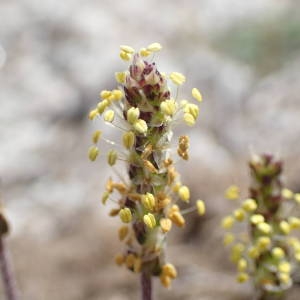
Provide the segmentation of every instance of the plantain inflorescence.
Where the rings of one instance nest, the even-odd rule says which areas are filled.
[[[294,268],[300,261],[300,242],[293,233],[300,228],[300,218],[291,215],[291,213],[296,214],[300,207],[300,194],[295,194],[291,191],[283,187],[281,181],[282,163],[270,155],[266,154],[260,156],[254,155],[249,164],[251,175],[252,183],[249,190],[250,194],[231,215],[225,217],[222,222],[222,226],[227,232],[224,237],[224,244],[231,247],[231,259],[236,265],[238,273],[237,277],[237,281],[242,283],[251,278],[255,287],[259,292],[258,299],[268,299],[273,296],[277,297],[282,296],[287,289],[291,287],[292,283],[292,275]],[[240,199],[240,193],[237,186],[231,186],[226,190],[225,195],[226,199],[235,200]],[[244,223],[247,228],[247,232],[235,234],[232,231],[233,226],[239,223]]]
[[[116,73],[117,88],[113,90],[103,90],[100,94],[101,101],[89,114],[89,119],[94,120],[102,116],[105,122],[123,131],[121,141],[123,150],[113,149],[108,153],[107,159],[109,166],[114,166],[119,160],[127,162],[127,178],[119,177],[119,181],[108,179],[102,199],[103,205],[109,200],[113,200],[117,206],[109,212],[111,216],[119,216],[122,223],[118,233],[119,239],[124,242],[124,251],[116,256],[115,260],[118,265],[124,265],[133,272],[142,272],[152,276],[159,276],[163,286],[169,287],[172,279],[176,278],[177,272],[174,266],[165,260],[166,236],[174,225],[182,228],[185,224],[184,213],[194,210],[188,207],[185,212],[180,209],[178,202],[189,203],[190,199],[190,192],[188,187],[182,184],[174,165],[174,161],[170,154],[173,150],[171,146],[172,130],[181,120],[189,126],[194,125],[198,117],[199,111],[198,103],[202,102],[202,96],[197,88],[192,89],[191,95],[196,103],[178,99],[178,88],[186,81],[185,76],[178,72],[174,72],[168,75],[159,72],[155,64],[152,60],[156,52],[160,51],[162,47],[159,43],[154,43],[136,52],[133,48],[125,45],[120,47],[120,58],[129,64],[128,70]],[[102,131],[96,131],[92,137],[93,144],[89,150],[89,159],[94,162],[99,154],[98,145],[101,139],[106,140],[102,135]],[[189,137],[185,135],[179,137],[177,153],[180,158],[188,160]],[[194,208],[202,216],[205,212],[205,206],[203,200],[198,200]],[[175,91],[176,97],[171,96],[171,86]],[[118,197],[116,202],[112,197],[113,194]]]

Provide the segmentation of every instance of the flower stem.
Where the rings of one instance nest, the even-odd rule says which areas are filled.
[[[15,278],[14,278],[9,259],[9,256],[6,248],[5,245],[4,239],[0,237],[0,266],[3,283],[4,288],[6,297],[7,300],[19,300],[18,293],[16,286]]]
[[[152,300],[152,282],[151,275],[148,274],[144,272],[142,272],[141,277],[141,282],[142,296],[142,300]]]

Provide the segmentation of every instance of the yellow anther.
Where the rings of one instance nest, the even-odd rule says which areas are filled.
[[[196,120],[192,114],[188,113],[184,113],[183,119],[185,123],[189,126],[193,126],[196,122]]]
[[[141,200],[143,205],[144,205],[145,208],[152,211],[155,207],[156,203],[155,197],[150,193],[146,193],[146,194],[142,196],[142,200]]]
[[[175,100],[174,99],[171,99],[164,101],[160,104],[160,108],[163,113],[168,116],[173,116],[175,113],[177,109],[177,104]]]
[[[118,157],[118,155],[116,151],[115,150],[111,150],[108,152],[107,161],[110,166],[116,165],[115,164]]]
[[[227,229],[233,228],[232,227],[235,221],[233,217],[232,216],[228,216],[224,218],[223,219],[221,224],[222,228]]]
[[[288,218],[288,222],[289,224],[291,229],[299,229],[300,227],[300,218],[294,217],[290,217]]]
[[[129,230],[128,226],[124,225],[125,226],[121,226],[118,231],[118,234],[120,241],[123,241],[128,234]]]
[[[185,221],[183,217],[179,211],[174,211],[170,213],[169,213],[168,217],[170,218],[173,223],[179,227],[183,227],[185,225]]]
[[[109,105],[109,101],[106,99],[104,99],[104,100],[98,103],[97,108],[99,114],[101,115]]]
[[[144,214],[143,220],[147,227],[151,229],[153,229],[156,225],[156,220],[153,214],[149,213],[145,215]]]
[[[123,94],[121,90],[117,89],[116,89],[112,91],[112,95],[111,96],[113,97],[112,100],[117,100],[117,101],[122,99],[123,98]]]
[[[201,216],[205,214],[205,210],[206,210],[204,201],[202,200],[197,200],[196,205],[198,214]]]
[[[132,214],[130,209],[126,207],[122,209],[119,212],[120,219],[125,223],[127,223],[131,222],[132,218]]]
[[[259,249],[256,247],[253,246],[249,248],[248,253],[249,257],[253,259],[255,259],[259,257],[260,253]]]
[[[271,244],[271,239],[268,237],[262,236],[264,237],[259,237],[257,240],[257,246],[260,250],[264,250],[268,248],[269,248],[269,247]]]
[[[150,55],[151,53],[151,51],[150,51],[145,48],[141,48],[139,52],[142,57],[146,57]]]
[[[178,72],[172,72],[169,77],[175,85],[182,85],[186,80],[185,76],[182,74]]]
[[[278,277],[281,283],[285,284],[289,284],[291,282],[291,278],[289,274],[285,273],[280,273],[279,272]]]
[[[191,114],[194,118],[196,120],[199,114],[199,107],[197,105],[189,103],[187,103],[184,108],[184,112],[187,113]]]
[[[123,195],[126,194],[127,194],[128,191],[126,185],[123,183],[113,183],[112,185],[113,189],[116,189],[119,193]]]
[[[133,128],[139,133],[141,134],[145,134],[147,132],[148,128],[147,124],[144,120],[140,119],[138,120],[133,124]]]
[[[93,120],[99,115],[98,110],[99,109],[93,109],[95,110],[91,110],[89,114],[89,119],[92,120]]]
[[[97,144],[100,138],[101,138],[102,132],[98,130],[96,131],[95,131],[92,137],[93,143],[96,144]]]
[[[119,208],[115,209],[112,209],[109,214],[111,217],[117,216],[119,214],[120,210]]]
[[[138,119],[140,115],[140,111],[139,108],[131,107],[127,112],[127,120],[130,124],[134,124]]]
[[[249,276],[248,274],[244,272],[240,272],[237,276],[237,282],[242,283],[243,283],[249,280]]]
[[[112,182],[111,178],[109,178],[106,183],[106,188],[107,192],[112,193],[113,191],[113,180]]]
[[[290,233],[291,229],[291,227],[289,223],[285,221],[281,221],[279,224],[279,227],[282,232],[287,235],[288,234]]]
[[[147,159],[153,151],[153,146],[150,144],[148,144],[144,149],[142,154],[141,157],[143,159]]]
[[[200,92],[197,88],[193,88],[192,91],[192,95],[197,101],[202,102],[202,96]]]
[[[142,265],[142,261],[140,257],[136,257],[133,265],[133,270],[135,273],[139,273],[141,270]]]
[[[239,260],[237,264],[237,268],[239,272],[242,272],[246,270],[248,265],[247,261],[245,260],[247,259],[242,258],[240,259]]]
[[[156,42],[154,43],[153,43],[149,45],[148,44],[147,50],[151,52],[156,52],[161,50],[162,48],[161,44],[160,44]]]
[[[288,199],[292,199],[294,197],[294,193],[290,190],[286,188],[283,188],[281,192],[281,194],[284,198]]]
[[[244,220],[245,218],[245,211],[243,209],[239,208],[240,209],[236,209],[233,213],[235,220],[239,221],[240,222]]]
[[[162,218],[160,221],[160,225],[163,232],[165,233],[170,231],[172,227],[172,221],[168,218]]]
[[[258,230],[262,232],[263,234],[267,234],[267,235],[271,233],[272,232],[272,228],[269,224],[265,222],[262,222],[257,225]]]
[[[160,278],[161,283],[165,288],[169,288],[171,285],[171,278],[168,276],[166,276],[162,274],[161,273]]]
[[[128,53],[124,51],[121,51],[120,54],[120,58],[125,61],[129,61],[131,58],[131,54]]]
[[[115,113],[114,112],[113,110],[109,110],[105,112],[103,117],[106,122],[111,122],[109,123],[113,122]]]
[[[285,261],[281,262],[278,265],[278,270],[283,273],[288,273],[288,275],[291,271],[291,266],[289,262]]]
[[[271,252],[273,257],[276,259],[282,259],[285,255],[285,253],[283,249],[279,247],[274,247]]]
[[[108,199],[109,199],[110,193],[107,191],[105,191],[102,196],[102,199],[101,200],[103,205],[105,205]]]
[[[104,91],[101,91],[100,96],[102,99],[106,99],[110,97],[111,95],[111,91],[106,90],[102,90]]]
[[[120,266],[125,262],[125,258],[123,254],[117,254],[115,257],[115,263]]]
[[[135,51],[133,48],[127,45],[122,45],[121,44],[120,49],[126,53],[131,54],[133,54]]]
[[[177,277],[177,273],[176,269],[173,264],[168,263],[168,264],[163,265],[162,270],[162,274],[166,276],[168,276],[172,279],[175,279]]]
[[[183,201],[188,203],[190,198],[190,192],[188,187],[186,186],[181,186],[178,191],[179,196],[181,199]]]
[[[244,210],[248,212],[252,212],[256,210],[257,208],[257,204],[255,200],[250,198],[248,199],[247,199],[243,202],[242,206]]]
[[[256,225],[265,221],[264,215],[263,217],[261,214],[255,214],[251,216],[250,219],[251,223]]]
[[[226,247],[227,246],[233,243],[235,239],[234,235],[231,233],[226,233],[223,239],[223,243]]]
[[[126,72],[116,72],[115,74],[115,78],[118,83],[124,84],[126,80]]]
[[[225,192],[225,198],[231,200],[235,200],[239,198],[240,197],[240,193],[239,189],[236,185],[232,185],[228,187]]]
[[[131,268],[135,265],[134,264],[136,258],[134,254],[131,253],[127,255],[126,258],[125,262],[127,267],[127,268]]]
[[[296,193],[295,195],[294,193],[294,199],[299,205],[300,203],[300,193]]]
[[[99,149],[95,146],[91,146],[89,149],[88,154],[88,156],[91,161],[95,161],[99,153]]]
[[[127,132],[126,131],[123,135],[122,140],[123,144],[126,149],[131,149],[133,146],[135,142],[135,136],[133,132],[131,131]]]

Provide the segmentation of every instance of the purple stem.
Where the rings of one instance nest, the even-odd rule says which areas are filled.
[[[144,272],[141,275],[141,280],[142,296],[142,300],[152,300],[152,282],[151,275],[148,274]]]
[[[0,237],[0,266],[3,283],[4,288],[6,297],[7,300],[19,300],[18,293],[16,286],[15,278],[14,278],[10,263],[9,256],[6,248],[4,239]]]

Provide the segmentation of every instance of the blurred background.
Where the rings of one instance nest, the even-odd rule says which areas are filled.
[[[9,241],[19,284],[24,300],[57,300],[139,299],[139,284],[135,275],[114,265],[113,258],[121,246],[116,233],[120,221],[107,216],[111,206],[102,207],[100,198],[106,178],[113,172],[106,166],[104,154],[94,165],[86,158],[92,132],[97,128],[105,128],[101,122],[90,122],[87,118],[88,111],[98,102],[98,95],[101,90],[115,88],[114,73],[125,69],[126,64],[118,58],[119,44],[128,44],[137,49],[153,42],[160,42],[164,47],[157,59],[159,70],[166,72],[177,71],[187,75],[187,84],[179,91],[182,98],[189,96],[192,87],[199,87],[204,97],[198,124],[193,128],[180,127],[177,131],[191,136],[191,160],[179,163],[183,181],[190,186],[194,200],[200,198],[206,200],[208,213],[202,220],[191,214],[185,230],[174,230],[169,240],[168,259],[178,267],[179,277],[169,292],[155,282],[156,299],[251,299],[251,284],[239,285],[235,282],[235,271],[221,245],[222,231],[219,227],[220,219],[234,207],[221,197],[226,187],[234,183],[242,187],[242,193],[246,198],[249,181],[247,165],[251,153],[270,152],[285,160],[284,181],[287,187],[300,192],[300,159],[300,2],[296,0],[220,0],[152,1],[130,0],[126,1],[106,0],[0,0],[0,159],[1,199],[5,205],[12,229]],[[106,136],[117,139],[115,130],[105,127]],[[298,290],[296,286],[288,295],[288,299],[297,299]],[[107,146],[103,145],[103,155]]]

